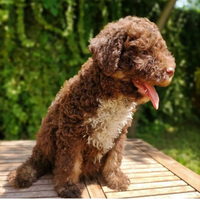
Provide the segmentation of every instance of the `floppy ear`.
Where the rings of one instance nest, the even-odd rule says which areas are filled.
[[[123,44],[126,36],[126,34],[122,27],[116,25],[118,24],[115,23],[110,23],[94,38],[91,41],[89,46],[89,50],[93,55],[93,59],[97,62],[99,66],[105,74],[109,76],[110,75],[114,73],[118,67],[118,65],[120,58],[121,52],[123,48]]]

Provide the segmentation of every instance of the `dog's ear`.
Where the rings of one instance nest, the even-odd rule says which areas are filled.
[[[123,48],[123,44],[126,37],[126,34],[123,28],[117,27],[115,23],[110,23],[94,38],[91,41],[89,46],[89,50],[93,55],[93,59],[97,62],[99,66],[107,76],[108,76],[114,73],[118,67],[118,65],[120,58],[121,52]]]

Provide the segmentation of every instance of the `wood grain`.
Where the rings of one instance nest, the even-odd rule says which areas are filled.
[[[125,148],[124,155],[121,167],[122,171],[130,178],[130,185],[127,191],[115,191],[108,188],[104,179],[99,175],[92,180],[86,178],[82,180],[83,188],[82,198],[98,198],[102,199],[107,198],[125,198],[150,199],[177,198],[181,199],[190,198],[200,198],[200,176],[196,174],[160,151],[159,151],[147,143],[139,139],[132,140],[127,140]],[[11,169],[15,169],[31,155],[32,149],[36,142],[34,141],[4,141],[0,143],[0,198],[58,198],[57,194],[54,189],[54,185],[53,174],[47,174],[39,178],[31,187],[22,189],[15,189],[8,183],[7,176]]]

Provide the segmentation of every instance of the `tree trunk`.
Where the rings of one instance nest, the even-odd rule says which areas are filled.
[[[163,11],[160,16],[157,22],[157,25],[160,31],[162,30],[170,14],[170,13],[174,6],[177,0],[169,0],[166,4],[166,6],[165,6]]]

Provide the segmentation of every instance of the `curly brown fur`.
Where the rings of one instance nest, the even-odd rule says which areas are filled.
[[[78,74],[68,81],[66,81],[49,108],[46,116],[43,120],[37,136],[37,143],[33,150],[32,156],[17,169],[11,172],[8,178],[10,183],[16,187],[28,187],[41,176],[51,169],[54,173],[55,189],[60,197],[81,197],[80,177],[84,176],[93,176],[98,172],[102,173],[110,188],[120,190],[126,190],[130,183],[126,175],[123,174],[120,168],[123,154],[124,142],[126,140],[127,128],[131,125],[132,117],[137,105],[151,100],[156,109],[158,105],[158,98],[152,85],[165,86],[170,84],[174,73],[175,65],[174,59],[171,55],[156,25],[147,19],[128,16],[116,22],[110,23],[90,42],[89,50],[93,55],[82,67]]]

